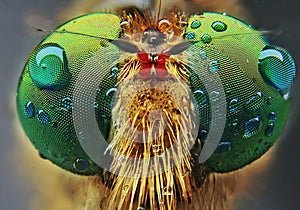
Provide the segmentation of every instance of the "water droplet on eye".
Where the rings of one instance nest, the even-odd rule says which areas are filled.
[[[272,105],[273,101],[273,97],[271,96],[270,95],[267,99],[267,103],[268,105]]]
[[[206,97],[206,96],[203,90],[199,89],[195,91],[194,92],[194,96],[198,106],[200,108],[204,105],[205,105],[207,100]]]
[[[206,140],[208,135],[208,131],[206,130],[201,130],[199,134],[199,137],[201,141],[205,141]]]
[[[212,40],[211,36],[209,34],[205,34],[201,37],[201,41],[204,43],[210,43]]]
[[[194,20],[191,24],[191,28],[194,29],[196,29],[200,27],[201,26],[201,22],[198,20]]]
[[[99,103],[98,102],[94,102],[94,108],[99,108]]]
[[[217,72],[219,69],[219,61],[217,60],[213,60],[209,63],[208,70],[212,73]]]
[[[201,58],[201,59],[205,60],[207,57],[207,53],[205,51],[201,51],[201,49],[199,53]]]
[[[49,123],[50,121],[50,117],[48,113],[42,110],[38,110],[37,119],[38,119],[40,123],[45,124]]]
[[[260,54],[259,59],[258,67],[261,74],[264,80],[269,84],[271,84],[277,88],[280,92],[286,101],[289,97],[289,95],[295,76],[296,68],[293,60],[289,53],[285,49],[275,46],[267,46],[263,48]]]
[[[62,47],[57,44],[53,43],[48,43],[40,46],[32,53],[28,61],[28,67],[30,75],[35,86],[40,89],[60,90],[68,86],[70,82],[71,76],[68,67],[68,63],[66,53]]]
[[[230,113],[232,113],[233,114],[238,112],[238,98],[236,98],[232,99],[229,103],[229,109]]]
[[[239,121],[238,119],[234,119],[231,125],[235,127],[238,125]]]
[[[216,152],[226,152],[231,150],[232,146],[232,145],[231,141],[226,141],[224,142],[219,142],[218,146],[216,150],[218,151]]]
[[[119,70],[115,65],[111,70],[111,75],[113,76],[117,76],[119,72]]]
[[[211,101],[216,102],[218,99],[219,101],[219,97],[220,93],[217,91],[213,91],[210,93],[210,97]]]
[[[246,122],[245,121],[244,128],[244,137],[247,138],[251,137],[258,133],[260,131],[262,124],[262,120],[261,122],[260,116],[256,116],[258,117],[251,119]]]
[[[214,22],[213,22],[211,26],[214,30],[218,32],[222,32],[226,30],[227,28],[227,26],[224,22],[220,21],[216,21]]]
[[[29,101],[25,104],[24,111],[25,115],[29,117],[29,118],[33,118],[35,115],[35,109],[34,104],[30,101]]]
[[[274,122],[277,118],[277,116],[275,112],[271,112],[269,115],[269,120],[270,122]]]
[[[113,93],[117,91],[117,88],[113,88],[115,87],[108,89],[107,93],[106,91],[106,96],[107,96],[111,93]]]
[[[189,39],[194,39],[195,37],[195,33],[194,32],[190,32],[186,34],[186,38]]]
[[[254,112],[260,109],[264,104],[264,98],[262,92],[257,92],[255,95],[246,102],[246,107],[249,112]]]
[[[72,100],[69,96],[67,97],[61,99],[61,100],[63,108],[67,109],[69,111],[73,110],[72,109]]]
[[[268,125],[265,131],[265,135],[268,137],[271,137],[272,136],[274,132],[275,125],[276,124],[272,123]]]
[[[90,164],[88,160],[81,159],[77,159],[73,164],[74,169],[78,172],[85,172],[90,166]]]

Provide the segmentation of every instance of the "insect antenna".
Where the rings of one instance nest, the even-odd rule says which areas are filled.
[[[110,39],[106,37],[104,37],[92,35],[85,33],[76,32],[72,31],[64,30],[53,30],[45,29],[37,27],[32,27],[34,31],[35,30],[37,32],[43,33],[47,35],[51,33],[66,34],[70,34],[75,35],[84,36],[97,39],[106,39],[108,41],[112,41],[115,39]]]
[[[216,36],[211,36],[212,39],[222,39],[228,37],[236,37],[240,36],[255,35],[268,35],[272,34],[272,35],[274,34],[273,31],[261,30],[256,30],[248,32],[234,33],[228,34]],[[275,34],[277,35],[280,33]],[[203,33],[204,35],[204,32]]]

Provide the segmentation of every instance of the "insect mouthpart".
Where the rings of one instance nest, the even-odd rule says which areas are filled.
[[[147,29],[143,34],[142,39],[142,43],[147,44],[151,46],[157,46],[166,43],[166,35],[154,29]]]

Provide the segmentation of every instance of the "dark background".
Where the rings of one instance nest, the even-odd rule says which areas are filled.
[[[18,210],[26,209],[29,198],[33,191],[28,183],[24,180],[22,172],[16,170],[16,166],[14,158],[15,149],[18,142],[24,140],[15,138],[15,134],[19,130],[15,107],[15,94],[18,78],[20,74],[28,56],[32,50],[41,40],[42,36],[34,33],[28,24],[28,14],[34,14],[44,18],[37,26],[53,28],[60,23],[53,18],[60,12],[66,9],[70,0],[0,0],[0,7],[0,83],[0,170],[1,175],[0,184],[0,209],[7,209]],[[258,183],[262,184],[257,193],[250,196],[241,195],[236,205],[238,210],[281,210],[285,209],[294,210],[300,209],[300,109],[300,77],[297,77],[293,88],[291,109],[290,114],[286,128],[280,139],[276,145],[277,148],[271,166],[260,176],[256,178]],[[269,40],[276,45],[282,46],[288,50],[294,58],[297,66],[300,66],[300,56],[299,52],[300,48],[300,10],[299,1],[293,0],[245,0],[244,2],[252,18],[252,25],[259,29],[274,31],[274,35],[269,35]],[[21,164],[26,166],[26,162],[22,162],[22,160],[16,160]]]

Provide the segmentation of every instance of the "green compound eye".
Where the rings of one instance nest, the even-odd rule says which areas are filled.
[[[205,69],[209,73],[219,77],[223,85],[227,104],[226,125],[220,141],[215,151],[212,155],[204,164],[210,167],[212,171],[223,173],[232,171],[241,168],[257,159],[265,153],[274,143],[278,138],[284,127],[286,121],[289,105],[289,95],[296,71],[294,62],[290,55],[283,49],[279,47],[270,45],[261,35],[259,31],[257,31],[244,23],[232,17],[214,13],[205,13],[201,16],[197,15],[191,16],[188,22],[190,24],[201,18],[201,29],[186,28],[186,34],[194,33],[195,35],[193,39],[194,47],[189,49],[189,51],[196,63],[193,69],[197,74],[205,75]],[[194,74],[190,74],[190,85],[198,105],[200,119],[199,137],[204,147],[207,142],[213,141],[213,137],[209,137],[210,127],[217,122],[212,122],[211,115],[212,117],[210,101],[215,99],[208,98],[209,92],[206,91],[207,84]]]
[[[52,33],[48,35],[32,53],[29,57],[19,81],[17,100],[17,107],[20,120],[26,134],[42,156],[60,167],[77,174],[86,175],[91,175],[97,173],[100,169],[84,151],[79,142],[77,135],[75,131],[72,116],[73,108],[73,92],[76,81],[80,72],[84,65],[89,59],[94,58],[94,54],[100,49],[108,48],[107,43],[107,38],[115,39],[119,36],[120,30],[120,20],[118,16],[112,14],[102,13],[94,13],[77,18],[68,22],[61,26]],[[99,124],[106,129],[109,125],[104,123],[103,112],[108,112],[102,101],[95,100],[101,107],[95,110],[99,116]],[[108,79],[111,77],[110,69],[104,70],[101,69]],[[106,94],[101,92],[97,98]],[[103,38],[91,38],[91,36]],[[97,104],[91,104],[92,107]]]

